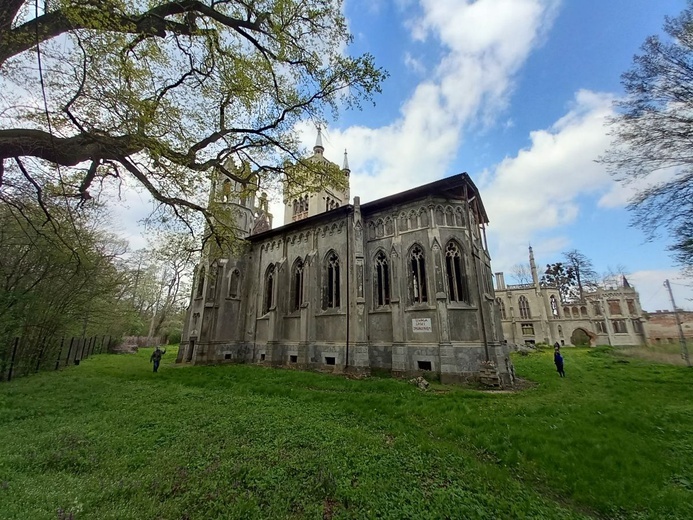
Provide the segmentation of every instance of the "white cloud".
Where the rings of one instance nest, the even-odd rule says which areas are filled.
[[[419,7],[420,13],[409,4],[407,10],[414,13],[409,23],[412,39],[434,39],[441,47],[442,57],[427,79],[419,84],[401,107],[400,117],[389,125],[377,128],[353,126],[343,130],[331,129],[329,142],[325,142],[325,156],[335,161],[341,160],[343,149],[348,148],[352,174],[351,193],[360,197],[365,202],[438,179],[445,174],[460,145],[465,127],[476,122],[493,120],[504,107],[512,87],[512,79],[552,23],[558,0],[511,0],[443,1],[421,0]],[[309,129],[309,134],[314,140],[315,129]]]
[[[478,182],[491,223],[489,234],[494,251],[494,261],[500,267],[514,264],[518,249],[542,234],[572,223],[580,215],[579,198],[586,194],[597,194],[610,188],[614,182],[603,165],[594,161],[608,148],[610,141],[604,126],[605,119],[611,112],[612,96],[583,90],[577,93],[574,103],[569,112],[548,129],[535,131],[530,134],[531,146],[518,152],[516,156],[505,159],[490,172],[486,172]],[[549,240],[566,243],[565,237],[553,237]]]
[[[681,273],[673,269],[667,270],[647,270],[637,271],[627,276],[628,282],[637,289],[640,295],[642,309],[652,312],[656,310],[673,310],[667,289],[663,285],[664,280],[669,279],[677,307],[693,312],[693,286],[690,279],[687,280],[681,277]]]
[[[410,70],[419,75],[423,76],[426,72],[426,68],[422,60],[413,57],[410,52],[405,52],[404,57],[404,64],[406,68]]]
[[[650,173],[647,177],[635,179],[626,183],[622,182],[614,182],[609,189],[598,201],[599,206],[609,208],[626,206],[634,197],[639,192],[662,182],[671,180],[677,175],[678,167],[664,169]]]

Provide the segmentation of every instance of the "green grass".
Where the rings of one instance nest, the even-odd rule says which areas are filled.
[[[403,381],[386,377],[354,381],[342,377],[241,365],[178,367],[172,364],[176,352],[168,351],[158,375],[151,372],[148,348],[133,356],[96,356],[60,372],[44,373],[0,385],[0,519],[76,519],[417,518],[493,519],[500,518],[693,518],[693,369],[624,358],[601,349],[564,349],[567,379],[557,378],[549,351],[515,358],[517,374],[538,384],[518,393],[492,393],[435,384],[426,394]]]

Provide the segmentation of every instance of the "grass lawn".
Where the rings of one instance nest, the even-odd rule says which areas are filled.
[[[398,379],[374,378],[362,380],[245,365],[182,367],[171,364],[176,352],[168,351],[159,373],[151,373],[148,348],[133,356],[96,355],[75,367],[0,384],[0,519],[121,519],[448,518],[456,519],[573,518],[693,519],[693,370],[622,356],[607,349],[564,349],[566,380],[556,376],[550,351],[515,358],[516,373],[537,384],[521,392],[497,393],[437,385],[425,393]]]

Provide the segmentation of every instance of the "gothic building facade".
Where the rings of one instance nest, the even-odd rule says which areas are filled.
[[[347,191],[325,190],[300,199],[286,196],[285,225],[272,230],[265,200],[256,206],[252,195],[241,199],[233,193],[248,193],[242,186],[231,186],[231,195],[216,202],[228,205],[228,214],[239,220],[237,231],[245,240],[243,250],[220,259],[208,250],[198,267],[178,361],[185,363],[246,362],[309,369],[363,372],[382,369],[400,375],[435,373],[446,383],[483,377],[504,385],[512,384],[512,368],[503,339],[485,234],[488,219],[478,191],[468,174],[461,174],[364,204],[356,196],[352,205]],[[325,160],[319,135],[312,160]],[[342,170],[348,178],[349,170],[346,158]]]
[[[529,253],[532,283],[506,285],[503,273],[496,273],[496,294],[505,340],[512,344],[541,343],[568,345],[601,345],[624,346],[642,345],[646,342],[646,319],[639,300],[639,295],[623,276],[620,283],[607,288],[598,288],[584,292],[582,300],[569,303],[562,303],[559,288],[540,283],[532,249],[530,246]]]

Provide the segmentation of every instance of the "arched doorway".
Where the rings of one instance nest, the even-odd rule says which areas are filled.
[[[596,345],[597,335],[591,331],[581,327],[577,327],[572,333],[570,337],[571,344],[575,346],[591,347]]]

